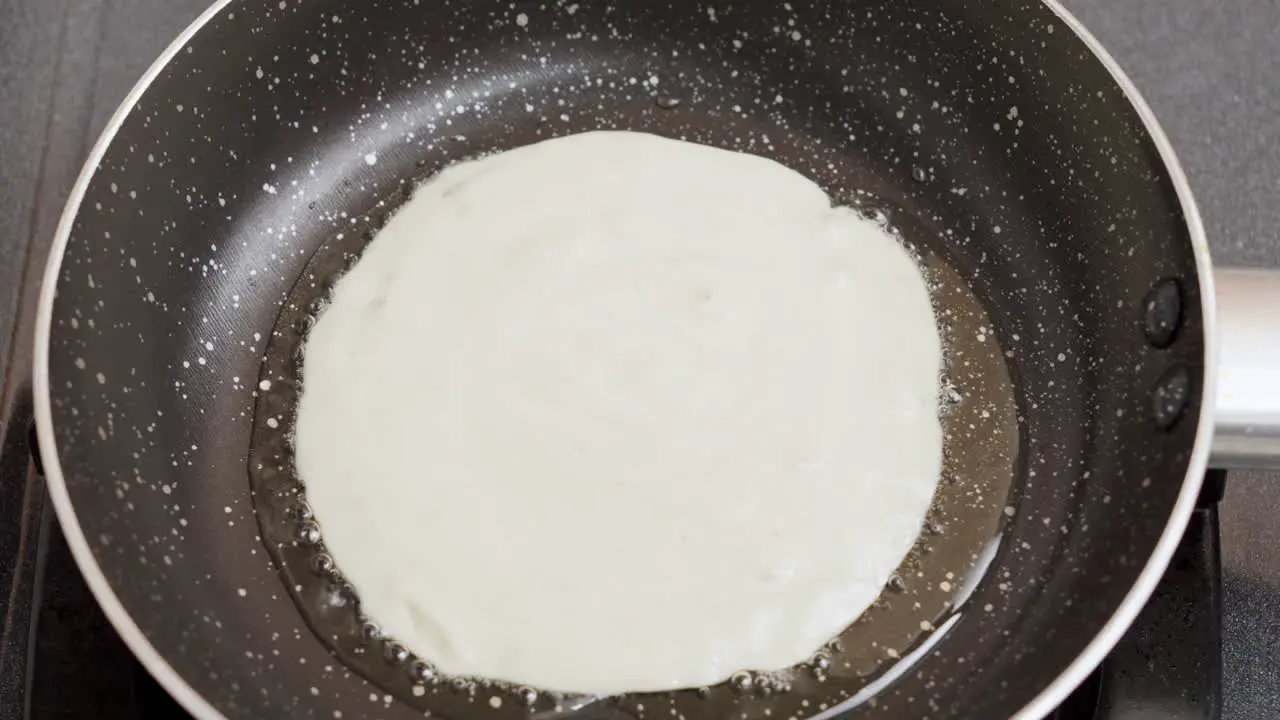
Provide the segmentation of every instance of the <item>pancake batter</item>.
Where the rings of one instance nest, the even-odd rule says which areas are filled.
[[[736,671],[781,669],[804,661],[868,608],[914,543],[939,480],[942,441],[937,409],[940,346],[925,281],[906,252],[876,224],[832,203],[815,183],[770,160],[637,133],[597,132],[551,140],[452,167],[425,184],[376,237],[310,333],[296,433],[299,469],[328,548],[360,597],[362,609],[391,635],[446,673],[486,677],[554,690],[604,694],[701,686],[722,681]]]

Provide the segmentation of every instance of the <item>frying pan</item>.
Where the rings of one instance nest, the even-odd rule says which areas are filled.
[[[1265,273],[1221,272],[1216,296],[1203,229],[1185,177],[1151,112],[1105,51],[1056,2],[796,0],[770,3],[281,0],[217,3],[173,44],[126,100],[88,160],[59,227],[39,306],[35,379],[39,444],[54,504],[80,567],[105,612],[144,665],[197,718],[351,718],[583,716],[1038,717],[1053,709],[1107,653],[1150,594],[1185,526],[1207,465],[1280,464],[1278,283]],[[288,414],[311,307],[416,180],[464,158],[599,127],[640,130],[773,157],[818,181],[836,198],[881,214],[928,267],[948,349],[947,471],[925,533],[879,603],[816,662],[779,680],[745,673],[721,688],[594,701],[521,689],[495,709],[485,686],[431,680],[429,669],[366,621],[326,559],[289,463],[287,443],[263,429],[263,414]]]

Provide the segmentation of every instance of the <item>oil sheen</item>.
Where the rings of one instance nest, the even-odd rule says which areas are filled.
[[[341,281],[307,341],[296,431],[297,466],[328,548],[371,619],[442,672],[601,695],[713,685],[740,670],[780,670],[806,660],[870,607],[917,538],[938,482],[943,452],[937,399],[941,348],[924,276],[907,252],[876,223],[832,202],[812,181],[768,159],[638,133],[595,132],[551,140],[451,167],[420,187]]]

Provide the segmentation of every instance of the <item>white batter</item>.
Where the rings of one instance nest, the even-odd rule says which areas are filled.
[[[548,141],[453,167],[424,185],[378,236],[338,289],[309,339],[297,431],[298,465],[328,546],[371,618],[442,671],[596,695],[716,684],[740,669],[780,669],[804,661],[871,605],[918,535],[939,478],[942,441],[936,406],[941,349],[925,283],[909,255],[875,225],[831,204],[818,186],[773,161],[637,133],[601,132]]]

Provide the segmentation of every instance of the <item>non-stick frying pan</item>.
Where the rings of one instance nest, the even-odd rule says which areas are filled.
[[[1188,518],[1212,449],[1221,463],[1276,463],[1280,382],[1259,330],[1277,285],[1264,275],[1224,274],[1222,296],[1237,311],[1217,328],[1206,240],[1186,181],[1149,109],[1103,51],[1058,5],[1027,0],[714,2],[708,3],[274,0],[218,3],[173,45],[132,93],[92,154],[61,223],[40,306],[35,378],[39,440],[53,498],[77,561],[107,614],[147,668],[198,718],[378,718],[579,715],[586,717],[1038,717],[1055,706],[1109,650],[1153,589]],[[417,179],[467,157],[597,127],[642,130],[772,157],[818,180],[837,199],[883,214],[928,265],[948,346],[947,476],[922,539],[880,603],[819,661],[779,681],[745,674],[723,688],[592,702],[523,690],[495,709],[485,687],[427,680],[424,668],[365,623],[320,552],[283,443],[261,429],[263,409],[287,414],[310,307]]]

